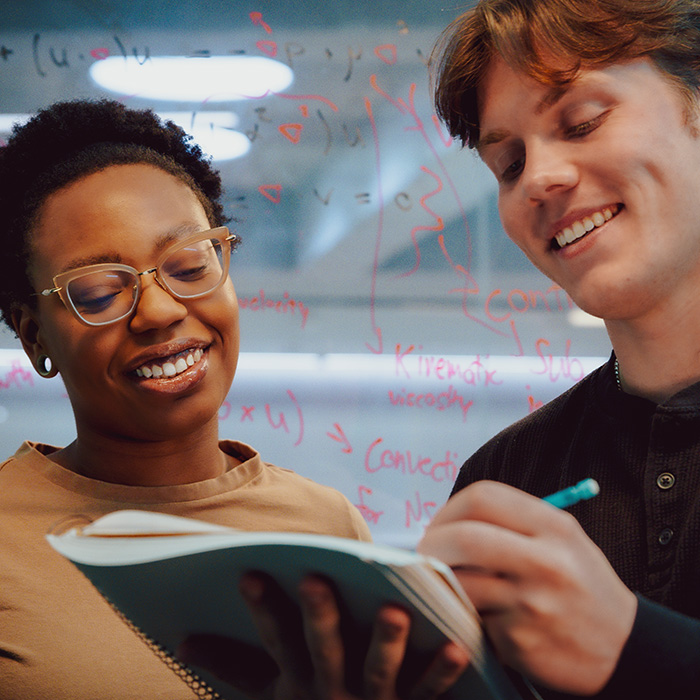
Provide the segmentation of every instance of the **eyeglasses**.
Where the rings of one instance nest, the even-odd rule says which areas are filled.
[[[47,296],[56,293],[67,308],[82,322],[91,326],[102,326],[116,322],[130,315],[138,303],[141,292],[141,277],[153,273],[157,283],[177,299],[194,299],[213,293],[227,278],[231,251],[240,239],[225,227],[218,227],[195,235],[183,241],[179,241],[165,250],[155,266],[141,272],[130,266],[117,263],[102,263],[78,268],[56,275],[53,279],[54,287],[41,291],[40,295]]]

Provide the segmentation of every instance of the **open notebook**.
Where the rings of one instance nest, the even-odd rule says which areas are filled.
[[[149,645],[184,677],[190,677],[189,670],[179,668],[171,656],[180,643],[191,633],[211,633],[231,637],[252,645],[261,646],[244,602],[238,593],[237,582],[242,573],[251,570],[269,572],[293,598],[300,578],[311,571],[334,580],[345,608],[359,630],[369,631],[378,606],[392,600],[408,609],[413,619],[407,667],[417,668],[421,660],[428,658],[449,638],[470,650],[472,665],[446,698],[477,700],[516,700],[521,697],[491,652],[474,609],[448,567],[438,561],[401,549],[329,536],[289,533],[240,531],[195,520],[143,511],[117,511],[86,525],[47,535],[49,543],[78,567],[125,620],[141,634]],[[210,686],[210,696],[236,700],[242,695],[204,670],[193,669],[196,675]]]

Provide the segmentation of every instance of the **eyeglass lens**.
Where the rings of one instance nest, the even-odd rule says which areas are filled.
[[[66,291],[71,303],[79,315],[90,324],[101,324],[124,317],[131,312],[136,303],[139,286],[138,274],[125,269],[116,268],[90,271],[67,282]],[[215,239],[206,239],[188,243],[172,251],[160,264],[156,273],[160,282],[177,298],[191,298],[202,296],[216,288],[224,276],[225,264],[222,242]]]

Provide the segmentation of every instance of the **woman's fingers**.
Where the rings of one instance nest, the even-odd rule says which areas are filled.
[[[448,690],[453,686],[469,665],[469,654],[465,649],[453,643],[449,642],[442,647],[410,694],[410,700],[432,700]]]
[[[261,650],[220,635],[191,635],[181,644],[176,653],[177,658],[188,666],[195,666],[205,669],[222,680],[252,697],[262,696],[264,692],[280,674],[277,666],[270,656]]]
[[[368,647],[364,636],[353,630],[351,626],[342,627],[338,603],[331,584],[318,576],[307,576],[301,583],[299,589],[307,645],[310,653],[315,675],[315,687],[319,698],[352,698],[348,683],[357,686],[351,689],[361,695],[364,700],[396,700],[396,682],[404,658],[410,627],[410,618],[401,608],[388,605],[378,610]],[[348,659],[364,658],[364,663],[356,668]],[[362,675],[362,686],[356,676]]]
[[[335,696],[345,688],[345,646],[340,627],[340,614],[335,596],[330,584],[316,576],[306,576],[299,585],[299,592],[305,637],[314,670],[315,686],[320,697]]]
[[[306,576],[299,588],[306,638],[314,669],[317,698],[352,698],[361,697],[365,700],[398,700],[397,684],[405,661],[411,625],[410,615],[399,606],[391,604],[384,605],[377,611],[368,645],[364,636],[343,625],[336,596],[332,584],[317,576]],[[452,686],[469,663],[467,652],[454,644],[449,643],[439,650],[429,666],[417,681],[412,682],[404,697],[409,697],[413,700],[433,700]],[[364,659],[362,666],[351,663],[356,658]],[[362,687],[355,681],[360,674],[363,680]],[[413,669],[404,669],[414,676]]]
[[[398,700],[397,683],[405,661],[411,623],[409,614],[397,605],[387,604],[378,610],[370,633],[352,628],[352,620],[341,620],[340,605],[332,583],[318,576],[306,576],[299,585],[299,605],[286,595],[276,582],[263,574],[250,573],[241,578],[240,587],[266,653],[231,640],[214,636],[192,636],[178,651],[185,662],[201,666],[254,697],[273,697],[277,700],[300,698],[318,700]],[[420,678],[412,681],[404,697],[414,700],[433,700],[452,686],[468,663],[467,652],[449,642],[437,654]],[[403,669],[415,678],[414,669]]]
[[[241,593],[245,599],[263,645],[266,650],[278,665],[282,682],[288,687],[290,693],[306,686],[312,677],[312,666],[305,642],[302,618],[296,603],[289,598],[275,581],[266,575],[255,573],[247,573],[241,579],[239,586]]]
[[[373,633],[364,666],[364,683],[366,700],[393,700],[396,696],[396,685],[405,654],[410,630],[410,617],[406,612],[396,606],[387,605],[379,609],[375,621]]]

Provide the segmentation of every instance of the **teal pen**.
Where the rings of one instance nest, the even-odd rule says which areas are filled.
[[[543,498],[543,500],[558,508],[566,508],[580,501],[594,497],[599,493],[600,489],[598,482],[591,478],[587,478],[572,486],[552,494]]]

